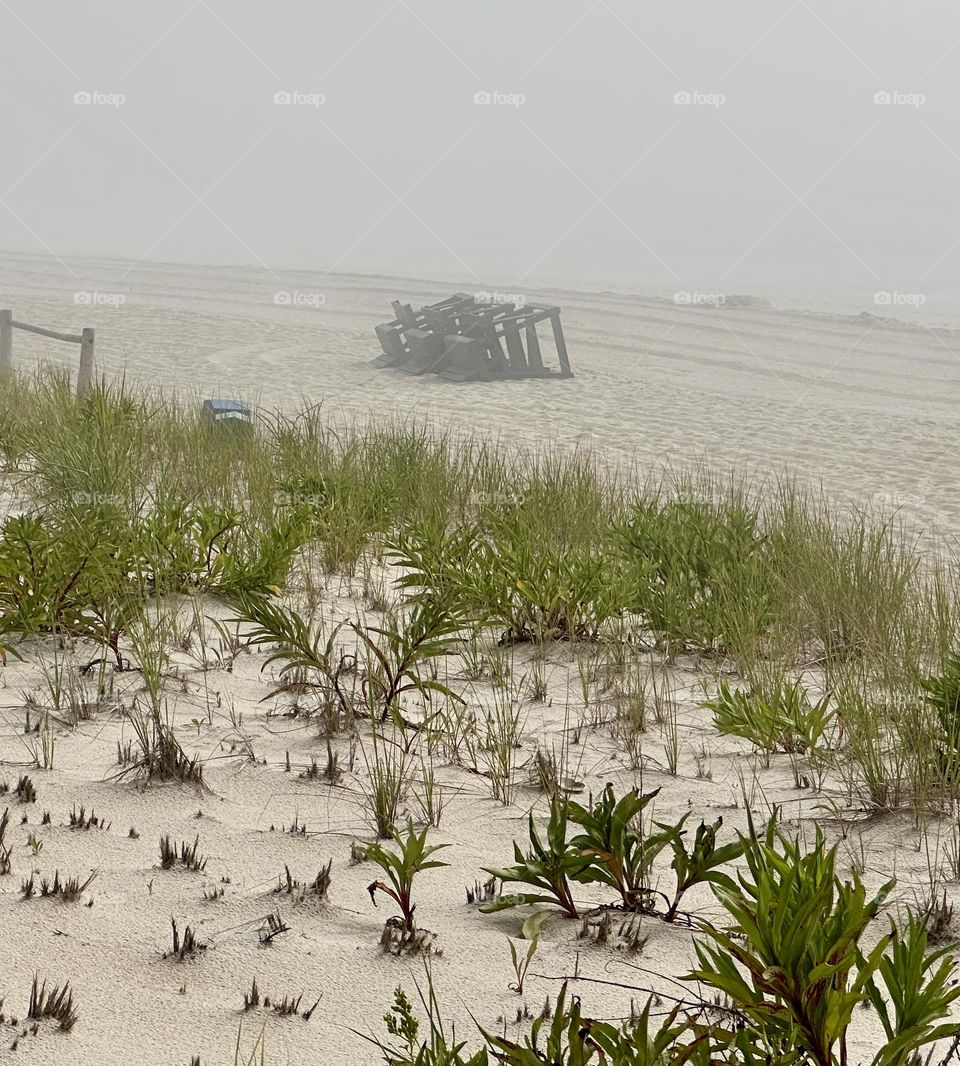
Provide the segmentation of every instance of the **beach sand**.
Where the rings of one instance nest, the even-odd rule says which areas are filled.
[[[4,1029],[0,1061],[164,1065],[230,1063],[240,1021],[247,1047],[265,1024],[269,1064],[378,1063],[378,1053],[354,1031],[379,1033],[395,986],[425,982],[421,960],[383,956],[378,941],[389,906],[372,907],[366,888],[378,873],[370,863],[350,864],[351,842],[370,839],[362,802],[364,731],[355,766],[335,787],[297,775],[328,755],[314,725],[288,717],[290,699],[269,698],[276,667],[261,672],[267,653],[239,654],[233,668],[202,671],[187,652],[173,651],[168,696],[184,746],[205,758],[207,791],[115,781],[117,742],[130,736],[120,717],[103,713],[57,735],[56,770],[32,770],[24,713],[51,667],[51,646],[43,643],[0,671],[0,782],[30,770],[38,801],[23,807],[10,798],[13,874],[0,880],[0,990],[7,1014],[23,1014],[32,975],[72,982],[81,1018],[68,1037],[45,1029],[10,1052],[13,1029]],[[646,470],[708,462],[774,475],[785,468],[834,492],[906,511],[925,526],[949,532],[960,515],[956,423],[960,334],[851,315],[778,311],[767,307],[682,307],[665,298],[552,291],[525,294],[561,304],[574,380],[460,386],[371,369],[375,323],[389,319],[391,298],[426,303],[458,287],[451,283],[203,268],[143,267],[121,280],[121,266],[73,263],[77,278],[37,261],[3,259],[0,302],[23,320],[57,328],[96,327],[99,369],[201,395],[241,392],[266,406],[322,401],[331,418],[416,417],[517,445],[548,439],[582,441],[616,461],[638,461]],[[548,698],[525,703],[518,795],[509,808],[496,803],[484,778],[438,761],[436,771],[448,803],[431,841],[451,845],[439,855],[450,867],[424,873],[415,886],[419,923],[436,934],[433,974],[445,1017],[475,1047],[475,1022],[515,1036],[518,1008],[536,1014],[569,973],[683,994],[670,980],[692,964],[691,930],[647,920],[643,953],[632,957],[615,936],[607,946],[577,937],[578,923],[558,920],[545,927],[523,998],[514,993],[507,937],[520,934],[517,914],[480,915],[464,898],[485,865],[509,864],[514,838],[525,843],[527,812],[544,810],[544,797],[530,784],[533,753],[571,739],[565,728],[582,710],[574,649],[560,645],[550,650]],[[724,835],[746,827],[739,770],[758,777],[752,798],[760,810],[781,802],[788,819],[829,821],[821,796],[796,789],[784,762],[763,770],[746,743],[716,733],[702,707],[700,674],[680,664],[675,675],[681,753],[678,776],[668,774],[661,736],[651,729],[642,777],[632,771],[607,730],[587,727],[572,750],[576,774],[595,795],[606,781],[661,789],[657,818],[724,819]],[[864,875],[872,889],[896,872],[903,900],[927,875],[906,816],[894,816],[842,843],[841,862],[848,869],[867,840]],[[20,898],[19,885],[30,870],[98,876],[77,904]],[[239,1010],[254,975],[263,994],[322,1000],[310,1021]],[[297,905],[272,892],[286,866],[299,881],[311,880],[332,857],[330,901]],[[643,994],[581,981],[575,989],[595,1017],[622,1016]],[[203,873],[159,870],[158,840],[198,840],[208,863]],[[323,613],[331,621],[366,613],[350,582],[330,580]],[[208,949],[191,962],[168,960],[171,918],[193,927]],[[70,364],[76,352],[17,334],[18,364],[49,357]],[[468,683],[455,657],[449,679],[476,707],[493,698],[489,682]],[[321,293],[325,301],[314,311],[276,306],[273,291]],[[83,804],[111,823],[110,830],[66,828],[70,808]],[[121,307],[76,305],[72,291],[124,292]],[[278,908],[291,929],[266,947],[259,943],[258,928]],[[876,1042],[875,1019],[859,1011],[853,1061]],[[141,683],[136,673],[115,676],[116,700],[128,705]],[[720,916],[709,892],[696,892],[689,905],[707,917]],[[530,650],[513,651],[513,676],[528,672]],[[26,844],[31,831],[44,843],[37,855]],[[343,766],[351,756],[346,741],[336,742]],[[205,902],[203,892],[221,888],[223,897]],[[211,617],[230,613],[207,602]],[[307,835],[285,832],[296,821]],[[671,883],[666,862],[657,877]]]
[[[954,475],[960,455],[955,403],[960,385],[960,333],[914,313],[910,322],[881,316],[877,307],[856,314],[722,305],[675,303],[671,297],[550,290],[523,291],[525,299],[559,304],[575,379],[566,382],[483,383],[466,387],[369,368],[379,349],[372,327],[393,317],[389,303],[397,297],[418,307],[459,289],[474,292],[476,281],[430,281],[237,268],[186,267],[91,260],[52,260],[0,254],[0,301],[24,321],[55,328],[96,327],[99,369],[203,395],[241,393],[267,406],[322,402],[331,418],[424,417],[465,432],[531,443],[544,439],[587,442],[610,459],[640,460],[645,470],[707,462],[748,472],[790,473],[822,484],[827,491],[870,502],[950,533],[960,515],[960,481]],[[15,339],[21,365],[41,357],[76,365],[76,349],[18,332]],[[77,293],[122,296],[121,306],[75,304]],[[276,293],[290,294],[293,305],[274,304]],[[306,310],[296,300],[317,301]]]

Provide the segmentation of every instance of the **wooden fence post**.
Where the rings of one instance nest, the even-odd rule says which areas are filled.
[[[92,387],[94,375],[94,351],[95,331],[91,328],[83,328],[81,333],[80,362],[77,384],[77,396],[81,395]]]
[[[0,374],[11,371],[13,366],[12,337],[12,310],[0,310]]]

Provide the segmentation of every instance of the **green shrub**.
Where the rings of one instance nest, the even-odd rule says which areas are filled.
[[[616,560],[595,549],[574,548],[543,541],[524,523],[521,510],[514,508],[503,514],[488,516],[487,526],[466,525],[449,532],[435,528],[408,529],[389,543],[390,561],[408,571],[399,583],[455,605],[456,609],[479,623],[503,628],[503,642],[572,639],[596,639],[604,623],[621,612],[623,605]]]
[[[763,839],[752,833],[746,844],[747,870],[738,875],[739,885],[727,880],[714,886],[714,893],[733,921],[731,933],[703,923],[709,942],[694,942],[699,965],[689,978],[722,992],[769,1040],[795,1046],[809,1066],[834,1066],[847,1061],[847,1036],[854,1009],[868,1000],[877,1007],[889,1041],[874,1057],[874,1066],[907,1066],[918,1049],[934,1040],[960,1034],[960,1023],[934,1024],[948,1015],[950,1003],[960,996],[960,989],[949,985],[948,976],[955,966],[942,949],[927,954],[924,923],[911,919],[903,929],[896,927],[865,955],[859,944],[892,888],[891,880],[871,899],[855,873],[852,883],[840,880],[835,871],[836,848],[828,848],[819,829],[812,850],[804,854],[798,842],[785,837],[772,821]],[[879,974],[893,1007],[892,1017],[875,981]]]
[[[642,795],[637,789],[629,791],[617,801],[612,785],[608,784],[590,810],[570,800],[567,816],[583,830],[571,839],[570,845],[591,861],[577,876],[577,881],[602,883],[616,890],[627,908],[634,908],[649,901],[649,875],[655,858],[669,841],[665,833],[644,835],[642,820],[645,809],[658,795],[659,789]]]
[[[731,689],[725,680],[719,683],[717,697],[704,702],[704,706],[713,711],[715,725],[720,732],[745,738],[767,755],[776,751],[794,754],[803,754],[820,746],[836,715],[830,708],[830,696],[825,696],[812,705],[808,700],[805,688],[799,681],[777,683],[767,691],[755,690],[749,694]]]

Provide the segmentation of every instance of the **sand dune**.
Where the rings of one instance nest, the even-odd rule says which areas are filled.
[[[863,314],[809,313],[750,307],[678,306],[666,298],[550,290],[525,293],[528,299],[548,299],[561,304],[575,380],[458,386],[369,368],[376,346],[372,326],[389,318],[389,301],[398,295],[415,303],[437,299],[458,285],[447,282],[209,267],[137,266],[101,261],[68,261],[74,276],[56,262],[9,255],[0,259],[0,301],[25,319],[63,328],[89,323],[97,327],[100,368],[204,393],[239,391],[267,404],[321,401],[336,416],[422,415],[465,430],[525,439],[586,437],[611,457],[680,464],[704,460],[766,471],[789,468],[833,491],[880,503],[949,532],[960,515],[960,486],[954,473],[959,455],[954,404],[960,382],[960,333]],[[16,342],[22,364],[37,358],[72,360],[75,351],[18,333]],[[321,295],[317,309],[301,310],[273,305],[278,290]],[[123,294],[121,307],[76,306],[75,291]]]
[[[314,724],[288,718],[289,704],[268,697],[277,667],[261,672],[267,652],[239,656],[233,671],[205,665],[181,650],[171,652],[170,698],[184,743],[205,758],[208,792],[116,782],[118,741],[130,737],[124,718],[105,710],[58,734],[56,770],[35,771],[23,726],[29,700],[42,700],[52,660],[49,640],[0,670],[0,782],[32,771],[39,791],[26,825],[11,826],[16,867],[0,889],[5,929],[0,955],[8,1011],[21,1009],[34,970],[74,983],[82,1020],[68,1038],[45,1029],[15,1054],[35,1064],[76,1062],[186,1064],[198,1052],[205,1064],[228,1062],[241,1018],[249,1041],[266,1025],[270,1064],[373,1064],[379,1057],[353,1030],[378,1033],[394,987],[423,977],[420,961],[385,957],[377,944],[388,909],[372,907],[365,889],[375,871],[349,862],[351,840],[370,837],[363,813],[362,762],[335,787],[297,776],[327,752]],[[456,287],[450,283],[147,265],[123,278],[124,265],[70,262],[75,279],[56,264],[8,256],[0,262],[0,302],[25,320],[56,327],[96,326],[100,369],[201,394],[243,392],[269,405],[322,401],[333,417],[422,416],[459,430],[530,443],[546,437],[586,441],[613,460],[639,459],[648,469],[707,460],[763,472],[790,469],[839,493],[884,504],[949,532],[960,515],[955,407],[960,371],[958,338],[946,331],[837,314],[806,314],[756,307],[694,308],[651,297],[550,291],[527,294],[561,303],[575,379],[461,386],[371,369],[374,324],[387,318],[391,297],[427,302]],[[437,982],[446,1017],[474,1042],[473,1016],[490,1029],[518,1034],[507,938],[519,932],[515,915],[481,916],[463,901],[483,865],[509,862],[513,838],[524,839],[527,809],[543,810],[543,798],[532,785],[531,762],[537,747],[564,743],[579,681],[575,649],[560,644],[548,653],[548,700],[525,702],[519,793],[511,808],[496,804],[484,779],[453,764],[437,767],[449,806],[433,838],[452,868],[426,873],[418,887],[418,919],[438,936]],[[651,728],[642,776],[631,770],[607,730],[587,729],[572,761],[594,795],[606,781],[663,788],[657,815],[725,818],[725,834],[745,828],[743,771],[758,775],[761,803],[783,803],[787,818],[825,820],[822,796],[796,788],[785,763],[763,771],[746,743],[717,733],[700,703],[700,676],[682,665],[675,671],[680,759],[678,777],[667,774],[662,743]],[[572,922],[547,928],[532,973],[637,979],[668,995],[693,961],[689,931],[650,921],[642,963],[662,979],[622,969],[623,950],[578,939]],[[861,862],[873,888],[895,870],[903,898],[928,875],[906,813],[874,825],[866,858],[845,840],[842,862]],[[30,869],[98,877],[79,904],[21,899],[17,888]],[[265,994],[324,998],[312,1021],[239,1011],[253,974]],[[334,863],[329,903],[295,906],[272,892],[286,864],[299,880],[313,878],[329,857]],[[158,839],[192,840],[197,832],[209,864],[203,874],[158,870]],[[171,917],[191,923],[209,947],[202,958],[180,964],[168,958]],[[327,621],[362,616],[365,607],[348,582],[331,579],[323,601]],[[594,1014],[617,1017],[629,1011],[630,993],[592,985],[584,993]],[[18,360],[73,361],[75,351],[17,334]],[[64,826],[72,805],[82,803],[113,823],[111,829],[76,832]],[[318,311],[290,311],[271,302],[274,290],[322,293]],[[258,927],[279,906],[292,928],[270,948],[258,945]],[[870,1052],[878,1040],[875,1018],[858,1011],[854,1055]],[[533,1013],[558,990],[556,980],[531,976],[525,1001]],[[456,659],[449,675],[476,706],[494,691],[488,682],[470,686]],[[125,294],[120,308],[76,305],[74,290]],[[116,675],[115,702],[129,705],[143,682],[134,671]],[[511,652],[515,678],[529,668],[529,649]],[[702,914],[718,913],[708,892],[693,901]],[[309,831],[304,837],[283,832],[295,820]],[[349,760],[349,742],[337,739],[342,766]],[[44,842],[32,856],[27,840],[34,831]],[[202,613],[224,616],[227,609],[205,602]]]

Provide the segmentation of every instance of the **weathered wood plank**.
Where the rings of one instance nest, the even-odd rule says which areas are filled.
[[[68,334],[39,327],[13,320],[11,324],[13,328],[21,330],[64,342],[80,344],[83,339],[82,335]]]
[[[13,363],[12,340],[12,312],[8,310],[0,310],[0,373],[12,371]]]
[[[550,315],[558,357],[560,364],[562,377],[573,377],[569,361],[562,328],[560,321],[559,311]]]
[[[94,357],[95,331],[91,328],[84,328],[81,336],[80,363],[77,382],[77,394],[80,395],[92,388],[94,379]]]

